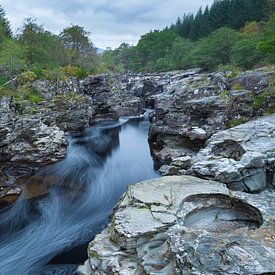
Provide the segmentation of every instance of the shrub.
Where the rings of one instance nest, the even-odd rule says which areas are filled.
[[[33,82],[36,78],[37,80],[37,76],[34,72],[30,71],[27,71],[22,73],[17,77],[17,81],[19,84],[23,84]]]

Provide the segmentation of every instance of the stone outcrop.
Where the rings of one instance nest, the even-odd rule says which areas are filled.
[[[272,202],[274,193],[269,191],[256,195],[230,191],[221,183],[188,176],[172,176],[143,182],[130,186],[114,211],[111,222],[108,227],[91,242],[88,248],[89,259],[79,270],[84,274],[261,274],[275,271],[275,252],[271,245],[274,241],[274,209]]]
[[[274,113],[274,68],[264,68],[242,73],[235,77],[229,72],[201,73],[200,69],[162,73],[88,76],[84,81],[74,78],[54,83],[47,80],[37,80],[31,85],[43,96],[40,102],[19,101],[12,97],[1,97],[0,105],[0,203],[12,203],[23,193],[25,186],[16,184],[20,178],[29,177],[39,168],[62,159],[66,156],[66,134],[81,135],[84,129],[102,120],[113,120],[122,115],[142,115],[145,108],[155,108],[155,112],[150,115],[151,126],[149,136],[153,155],[163,175],[182,175],[147,181],[130,186],[115,209],[109,226],[90,243],[88,250],[89,258],[80,269],[84,274],[270,274],[275,272],[274,223],[275,115],[267,115]],[[44,185],[43,194],[48,191]]]
[[[153,95],[162,92],[162,86],[170,82],[171,78],[177,76],[179,72],[165,74],[139,74],[116,76],[108,75],[90,76],[83,80],[73,78],[63,81],[52,82],[48,80],[36,80],[31,84],[33,89],[37,90],[41,97],[38,101],[27,100],[22,97],[1,97],[0,108],[1,115],[0,120],[0,181],[3,189],[1,194],[3,198],[14,189],[19,194],[16,183],[16,179],[21,177],[30,176],[39,168],[64,158],[66,154],[67,142],[65,138],[65,134],[81,135],[86,128],[102,120],[116,120],[121,115],[140,115],[144,113],[144,109],[148,104],[148,98]]]
[[[170,163],[160,167],[159,172],[164,175],[178,175],[191,174],[206,179],[216,180],[227,184],[229,189],[254,193],[259,192],[267,188],[274,188],[275,184],[275,165],[274,161],[275,139],[275,115],[268,115],[226,130],[217,132],[208,139],[204,147],[197,153],[191,153],[185,148],[175,149],[165,148],[155,155],[164,162]]]
[[[233,190],[237,190],[249,192],[255,192],[260,191],[268,187],[275,187],[275,115],[269,115],[240,125],[225,131],[221,131],[213,135],[207,142],[205,148],[201,149],[194,159],[191,169],[195,174],[205,178],[214,179],[226,183],[229,188]]]
[[[175,81],[171,80],[170,83],[164,86],[162,94],[154,96],[155,114],[151,119],[152,123],[150,131],[150,140],[154,149],[153,152],[156,158],[163,164],[171,164],[158,157],[157,152],[166,147],[173,149],[185,148],[191,150],[195,154],[203,147],[207,139],[217,132],[243,123],[252,119],[256,116],[266,113],[273,113],[275,109],[274,90],[274,69],[263,68],[258,70],[243,73],[233,78],[228,73],[219,72],[208,74],[201,74],[195,72]]]

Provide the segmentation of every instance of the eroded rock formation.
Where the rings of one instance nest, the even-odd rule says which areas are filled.
[[[141,115],[146,107],[155,108],[154,114],[150,115],[151,125],[149,136],[153,156],[163,175],[183,175],[142,182],[130,187],[114,211],[110,225],[91,242],[88,249],[89,259],[80,269],[85,274],[262,274],[275,272],[274,230],[274,187],[275,145],[274,86],[274,68],[264,68],[247,72],[234,77],[227,72],[201,73],[199,69],[164,73],[91,76],[83,80],[71,79],[62,82],[36,81],[32,84],[44,99],[37,103],[28,101],[18,102],[11,97],[1,97],[0,102],[0,202],[14,202],[25,188],[16,184],[18,178],[31,176],[37,168],[65,158],[67,145],[66,134],[81,135],[84,129],[99,121],[116,119],[122,115]]]
[[[230,191],[221,183],[189,176],[172,176],[146,181],[130,186],[115,210],[111,222],[108,227],[91,242],[88,249],[89,259],[80,269],[84,274],[258,274],[271,272],[275,271],[275,252],[272,246],[274,242],[274,208],[272,204],[272,193],[268,191],[256,195]]]

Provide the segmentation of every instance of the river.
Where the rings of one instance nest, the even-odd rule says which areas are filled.
[[[0,221],[0,275],[46,274],[75,274],[76,265],[81,263],[87,257],[86,252],[87,242],[91,239],[107,225],[112,209],[128,186],[142,180],[158,177],[153,164],[147,139],[149,126],[149,121],[145,118],[129,118],[125,117],[116,122],[108,122],[99,124],[86,130],[82,136],[78,137],[68,136],[69,143],[67,157],[63,160],[40,170],[25,182],[26,186],[39,184],[47,187],[47,194],[34,199],[19,200],[13,205],[1,210]]]

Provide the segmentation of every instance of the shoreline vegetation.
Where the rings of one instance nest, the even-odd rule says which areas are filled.
[[[92,34],[79,25],[71,25],[61,31],[59,35],[54,34],[46,30],[43,26],[38,24],[35,18],[26,18],[21,27],[15,35],[12,31],[4,9],[0,5],[0,96],[6,94],[12,85],[8,85],[10,81],[19,75],[27,82],[32,79],[65,80],[69,77],[84,78],[88,75],[106,73],[144,72],[180,70],[199,67],[206,71],[212,71],[218,68],[223,69],[243,70],[252,69],[274,64],[275,40],[274,36],[275,20],[275,9],[273,1],[265,0],[223,0],[215,1],[210,7],[200,8],[196,14],[187,14],[178,18],[174,24],[162,30],[155,30],[143,35],[135,47],[124,43],[115,50],[108,48],[100,55],[92,41]]]

